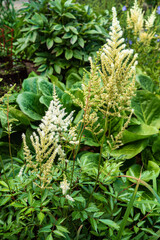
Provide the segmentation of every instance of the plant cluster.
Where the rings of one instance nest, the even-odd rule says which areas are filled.
[[[26,8],[22,9],[21,13],[23,21],[20,37],[17,40],[17,49],[16,53],[22,55],[22,57],[27,56],[28,59],[32,59],[39,67],[38,71],[47,76],[54,74],[58,75],[60,80],[64,82],[64,77],[68,70],[74,68],[74,72],[81,67],[87,66],[88,62],[88,58],[90,55],[94,55],[101,45],[104,44],[107,33],[104,27],[106,22],[101,21],[101,17],[97,17],[89,6],[84,6],[77,3],[73,3],[72,1],[59,0],[53,1],[48,0],[46,1],[32,1],[26,5]]]
[[[25,23],[17,41],[17,53],[32,59],[38,64],[42,73],[39,77],[33,72],[23,82],[19,93],[14,90],[14,85],[0,100],[0,239],[17,240],[26,239],[49,240],[56,239],[76,240],[85,239],[120,240],[139,239],[148,240],[159,239],[160,190],[159,185],[160,165],[159,150],[160,138],[159,134],[160,124],[160,93],[156,78],[151,79],[152,68],[149,77],[143,71],[142,60],[145,56],[143,52],[136,53],[136,39],[140,34],[145,33],[149,36],[154,31],[155,15],[158,8],[151,13],[150,17],[144,15],[136,0],[133,7],[129,10],[127,5],[123,7],[125,25],[123,34],[116,9],[112,7],[112,23],[109,17],[96,17],[89,7],[74,3],[70,0],[64,1],[35,0],[25,5],[21,12],[21,18]],[[147,44],[141,41],[150,58],[157,46],[147,37]],[[132,35],[135,43],[128,45],[124,36],[127,30]],[[88,68],[82,71],[84,65]],[[108,23],[104,30],[104,23]],[[149,31],[144,32],[147,26]],[[104,35],[107,39],[104,44]],[[128,10],[128,23],[126,12]]]

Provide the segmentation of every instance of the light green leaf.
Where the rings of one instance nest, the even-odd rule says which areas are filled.
[[[71,59],[73,55],[73,51],[69,49],[68,48],[65,52],[65,57],[67,60]]]
[[[78,38],[77,35],[74,35],[71,39],[70,41],[72,45],[76,42]]]
[[[46,43],[48,50],[51,49],[54,43],[53,39],[48,38],[46,42]]]
[[[103,223],[109,227],[113,228],[117,230],[120,228],[118,224],[113,221],[109,219],[99,219],[99,221]]]
[[[83,38],[79,38],[78,41],[78,43],[83,49],[84,47],[85,42],[84,42]]]
[[[160,113],[159,108],[160,110],[160,100],[156,95],[145,90],[139,90],[141,91],[137,91],[137,95],[132,99],[132,107],[134,110],[134,112],[138,119],[145,124],[153,126],[159,129],[160,127]]]
[[[66,13],[65,13],[62,15],[68,18],[75,19],[77,18],[72,14],[68,12]]]
[[[45,216],[41,211],[37,216],[40,222],[40,225],[42,223],[45,217]]]

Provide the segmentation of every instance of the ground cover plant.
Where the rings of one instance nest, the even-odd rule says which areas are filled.
[[[89,68],[82,70],[81,66],[71,70],[65,77],[65,81],[51,74],[39,75],[33,72],[23,82],[20,92],[15,91],[13,86],[5,95],[0,98],[0,235],[1,239],[17,240],[22,239],[64,239],[68,240],[89,239],[117,240],[138,239],[159,239],[160,234],[159,223],[160,200],[159,175],[160,171],[159,162],[159,131],[160,125],[159,104],[158,65],[156,61],[154,63],[157,73],[152,75],[153,70],[152,65],[149,77],[144,70],[143,59],[145,64],[143,51],[136,53],[126,41],[127,26],[123,32],[118,20],[116,8],[112,8],[111,16],[107,19],[106,34],[107,38],[106,42],[88,61]],[[59,6],[57,12],[59,14],[61,3],[64,8],[68,6],[71,12],[77,5],[70,1],[54,1],[55,6]],[[36,28],[39,16],[31,11],[26,7],[25,14],[30,19],[30,14],[36,17],[28,22]],[[43,6],[46,2],[46,8],[40,10],[45,12],[50,1],[38,1],[30,5],[31,9]],[[141,13],[141,8],[136,0],[128,11],[128,18],[134,11],[134,7]],[[151,50],[150,57],[154,55],[154,50],[157,46],[155,41],[153,45],[148,45]],[[56,47],[61,47],[61,43],[57,43]],[[138,15],[143,19],[143,13]],[[28,45],[29,38],[25,41]],[[131,45],[136,49],[136,44]],[[157,8],[152,17],[156,14]],[[31,34],[30,29],[27,35]]]

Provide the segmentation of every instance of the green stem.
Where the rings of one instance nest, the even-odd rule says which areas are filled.
[[[101,144],[100,148],[100,152],[98,164],[98,172],[95,183],[93,190],[90,196],[88,204],[91,200],[92,198],[92,197],[97,185],[99,179],[100,173],[100,169],[102,157],[103,148],[105,137],[108,127],[108,117],[106,116],[105,122],[104,131]]]

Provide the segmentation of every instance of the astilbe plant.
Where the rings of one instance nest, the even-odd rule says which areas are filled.
[[[83,95],[83,101],[76,99],[73,95],[73,101],[77,104],[83,109],[84,113],[83,118],[81,121],[84,125],[84,128],[89,130],[97,134],[103,131],[103,139],[109,129],[109,122],[114,118],[119,118],[126,119],[120,131],[113,140],[113,136],[110,136],[115,143],[119,141],[118,139],[122,137],[122,133],[127,126],[129,122],[133,111],[130,106],[131,102],[131,98],[133,97],[135,90],[135,79],[137,60],[137,54],[133,55],[133,51],[131,48],[130,50],[125,48],[125,39],[121,37],[123,33],[120,26],[117,16],[116,10],[117,9],[113,8],[113,17],[111,29],[110,33],[110,39],[107,39],[107,43],[103,47],[97,54],[97,58],[93,62],[92,58],[89,58],[91,66],[91,70],[88,74],[90,79],[87,82],[85,76],[83,79],[82,89]],[[98,116],[98,112],[102,113],[105,120],[105,126],[103,130],[101,129],[99,130]]]
[[[52,174],[52,170],[53,164],[56,158],[57,157],[63,167],[67,161],[66,151],[65,150],[65,146],[70,145],[70,149],[71,148],[79,143],[77,139],[77,134],[76,136],[75,128],[70,127],[73,117],[72,118],[73,112],[66,116],[67,114],[61,104],[54,89],[53,99],[50,104],[50,105],[37,130],[37,133],[33,133],[30,138],[35,152],[35,159],[26,143],[26,139],[25,134],[22,135],[24,146],[24,152],[25,158],[27,165],[27,167],[32,169],[32,171],[40,181],[40,183],[34,182],[41,188],[48,188],[53,178]]]
[[[144,14],[142,10],[138,5],[137,0],[135,0],[133,7],[127,13],[127,28],[133,30],[134,36],[139,39],[139,43],[143,43],[143,44],[148,46],[153,38],[154,38],[155,32],[151,29],[153,28],[156,17],[155,12],[156,14],[156,8],[146,20],[144,17]],[[138,42],[137,43],[138,45]]]

